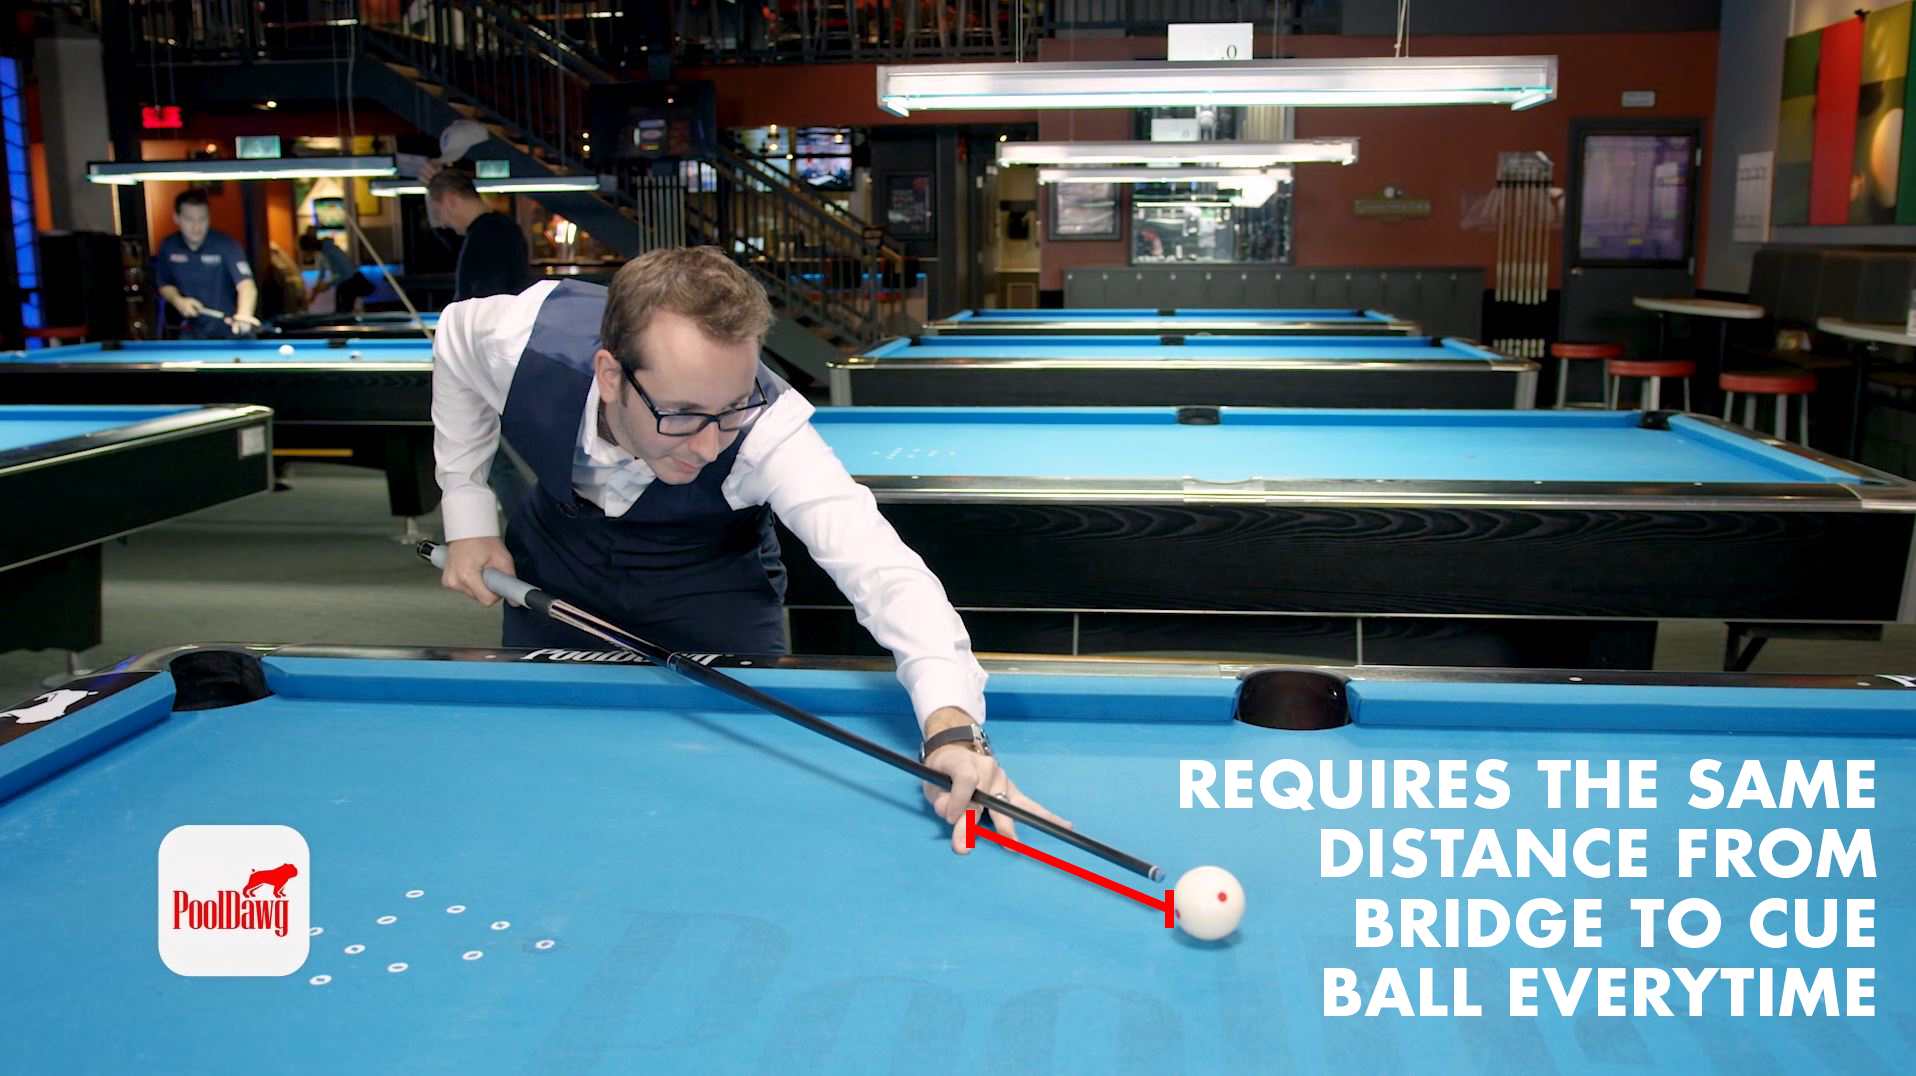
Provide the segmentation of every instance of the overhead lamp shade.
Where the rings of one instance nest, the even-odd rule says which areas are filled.
[[[1114,61],[879,66],[877,70],[878,105],[900,116],[924,110],[1012,110],[1062,108],[1133,108],[1201,105],[1313,107],[1496,104],[1523,109],[1555,99],[1558,59],[1553,56],[1519,57],[1413,57],[1354,59],[1295,59],[1224,62]]]
[[[1262,142],[1235,141],[1025,142],[1005,142],[998,145],[997,162],[1001,166],[1027,165],[1040,166],[1194,165],[1257,168],[1300,163],[1354,164],[1358,155],[1358,138],[1324,138]]]
[[[549,176],[506,177],[474,180],[474,188],[479,193],[597,192],[602,189],[600,178],[596,175],[553,175]],[[370,185],[370,194],[381,197],[427,194],[427,185],[415,179],[374,180]]]
[[[1045,184],[1084,182],[1135,184],[1142,183],[1201,182],[1230,184],[1234,181],[1263,181],[1273,183],[1291,182],[1293,175],[1289,168],[1159,167],[1144,166],[1116,166],[1088,168],[1041,168],[1038,173],[1038,181]]]
[[[112,185],[131,185],[151,181],[179,181],[196,182],[341,177],[383,177],[397,175],[396,157],[390,155],[343,156],[124,162],[89,162],[86,177],[90,182]]]

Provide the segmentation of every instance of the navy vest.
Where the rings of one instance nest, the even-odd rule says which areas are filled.
[[[533,488],[507,503],[506,542],[520,577],[660,646],[696,653],[771,654],[787,650],[781,611],[786,579],[769,508],[732,509],[721,489],[752,429],[748,428],[690,483],[675,486],[655,479],[626,513],[614,518],[576,494],[571,483],[581,417],[590,388],[606,288],[566,281],[553,290],[542,305],[511,384],[502,417],[502,439],[533,473]],[[605,643],[524,609],[506,609],[503,644],[515,647],[604,648]],[[758,378],[772,400],[788,387],[761,364]]]

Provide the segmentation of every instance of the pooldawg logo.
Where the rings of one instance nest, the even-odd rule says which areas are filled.
[[[298,874],[297,868],[291,863],[269,870],[253,871],[243,889],[223,889],[209,899],[197,900],[185,890],[175,890],[173,894],[173,929],[218,930],[270,930],[282,938],[287,932],[289,900],[283,896],[285,882]],[[250,899],[257,889],[270,883],[278,896],[268,899]]]
[[[167,835],[159,847],[159,952],[166,965],[178,974],[200,976],[268,976],[292,974],[305,962],[309,945],[310,893],[310,854],[303,836],[286,826],[180,826]]]

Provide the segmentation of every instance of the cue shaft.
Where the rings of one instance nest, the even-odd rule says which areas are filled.
[[[768,694],[699,661],[697,657],[672,651],[635,635],[495,568],[483,572],[488,588],[500,597],[591,635],[696,682],[776,715],[948,791],[953,780],[943,773]],[[979,789],[971,797],[981,808],[1004,814],[1124,869],[1155,882],[1164,880],[1162,868]],[[428,541],[417,546],[418,556],[443,570],[447,555],[444,546]]]

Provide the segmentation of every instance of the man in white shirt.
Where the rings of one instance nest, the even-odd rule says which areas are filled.
[[[486,567],[517,575],[663,646],[686,652],[782,653],[784,572],[771,519],[774,512],[850,599],[863,626],[894,654],[921,730],[925,763],[953,778],[952,791],[925,785],[925,795],[953,830],[953,850],[964,853],[961,822],[973,790],[981,788],[1052,819],[1056,817],[1021,794],[991,756],[982,731],[985,674],[974,658],[966,629],[936,579],[883,518],[870,491],[855,482],[809,422],[813,408],[757,358],[774,316],[761,287],[714,247],[655,250],[623,266],[608,289],[574,282],[537,284],[522,293],[454,302],[443,311],[435,339],[433,397],[436,458],[449,556],[442,583],[489,606],[498,599],[482,583]],[[506,646],[580,647],[597,640],[520,608],[505,610]],[[532,490],[504,507],[510,524],[502,541],[488,470],[502,442],[535,479]],[[1010,818],[992,818],[995,829],[1013,834]]]

